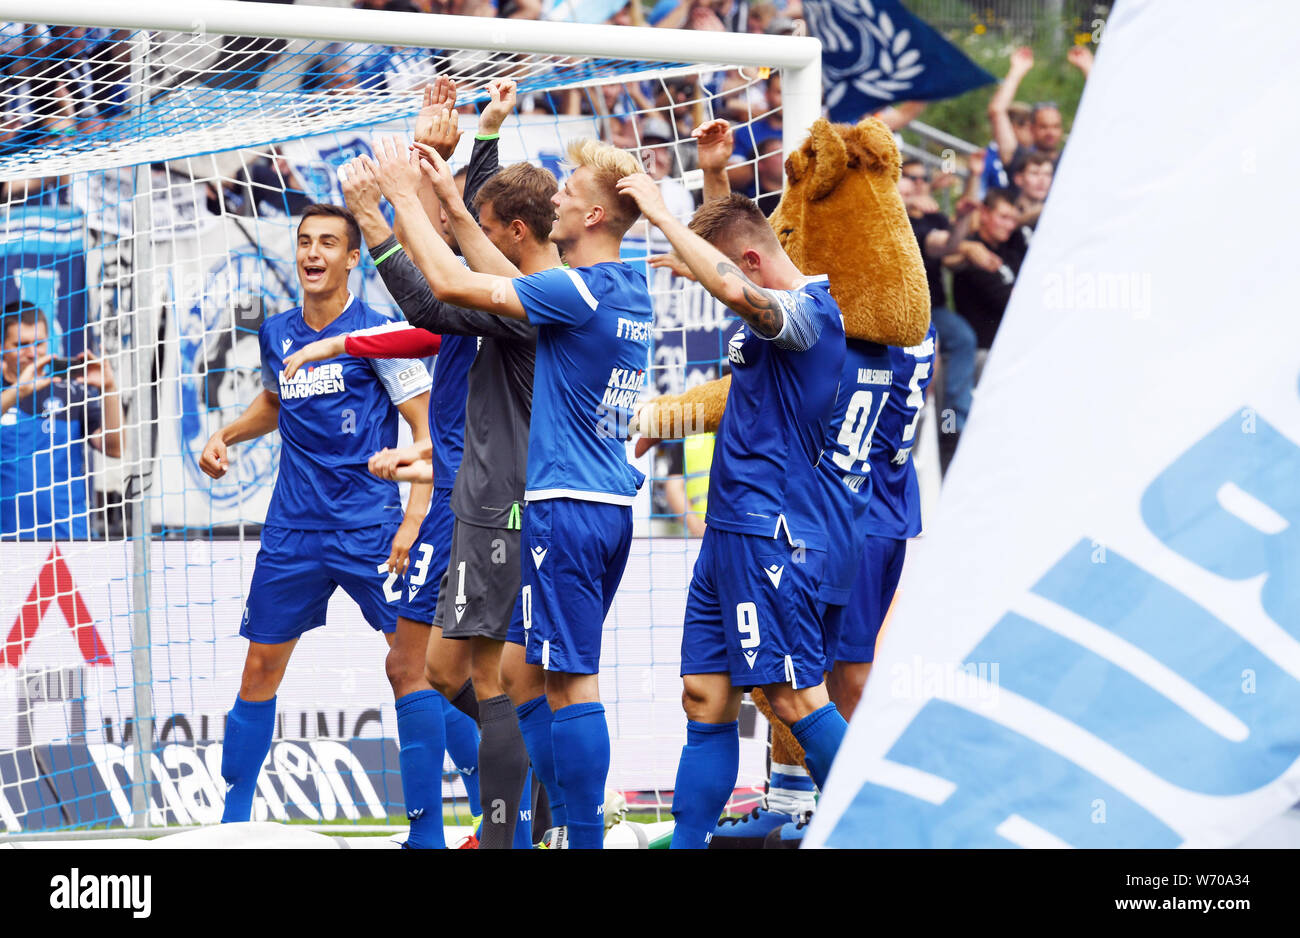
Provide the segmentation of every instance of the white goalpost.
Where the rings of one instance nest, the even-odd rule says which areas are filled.
[[[494,76],[517,80],[521,106],[500,132],[501,165],[528,159],[561,173],[564,141],[596,134],[634,151],[689,215],[696,184],[690,126],[726,114],[751,143],[737,175],[759,200],[779,198],[781,154],[797,146],[821,111],[821,45],[816,39],[431,15],[212,0],[183,3],[0,0],[0,65],[8,88],[0,125],[0,306],[5,312],[5,381],[20,392],[0,423],[0,837],[111,829],[151,830],[214,823],[221,814],[220,739],[243,659],[239,622],[278,459],[277,436],[238,446],[228,477],[216,483],[197,472],[197,455],[210,432],[237,416],[258,391],[257,327],[263,317],[298,304],[291,236],[297,211],[312,200],[342,203],[336,170],[380,133],[410,134],[424,85],[440,74],[455,79],[461,105],[480,105]],[[392,699],[383,671],[384,646],[341,590],[330,603],[330,625],[304,636],[281,690],[275,741],[259,782],[254,819],[364,824],[403,824]],[[697,544],[669,506],[682,458],[660,453],[639,463],[650,478],[636,504],[635,543],[618,599],[606,623],[601,682],[613,741],[610,787],[627,792],[632,809],[663,813],[685,732],[678,673],[682,611]],[[699,288],[647,267],[656,310],[652,392],[675,392],[723,373],[725,313]],[[749,710],[739,785],[761,786],[766,752],[763,720]],[[401,316],[367,257],[354,273],[353,292],[374,308]],[[643,266],[664,244],[643,222],[623,244],[623,260]],[[465,791],[449,759],[444,798],[464,814]],[[475,118],[467,113],[453,168],[466,164]],[[52,355],[47,373],[16,380],[33,357]],[[779,105],[768,78],[781,73]]]

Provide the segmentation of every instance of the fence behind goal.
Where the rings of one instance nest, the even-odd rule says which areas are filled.
[[[693,211],[691,125],[723,113],[737,122],[738,149],[754,150],[735,179],[771,204],[780,192],[779,125],[787,107],[761,59],[774,37],[727,37],[729,57],[672,62],[581,56],[582,48],[628,49],[633,29],[566,26],[575,54],[537,50],[533,32],[475,37],[482,24],[420,15],[418,26],[437,29],[439,49],[391,44],[393,34],[412,37],[408,15],[313,9],[313,30],[376,40],[295,39],[256,4],[205,4],[187,11],[212,32],[164,32],[157,13],[134,29],[94,8],[102,29],[13,22],[0,26],[9,115],[0,135],[3,234],[0,238],[0,307],[5,308],[0,467],[0,833],[118,826],[151,827],[215,822],[221,814],[220,742],[247,648],[237,631],[280,452],[276,435],[233,447],[230,473],[214,483],[196,462],[210,433],[239,415],[260,390],[257,330],[263,318],[299,303],[293,237],[295,214],[311,201],[342,202],[336,169],[385,132],[409,137],[423,86],[438,74],[457,79],[462,104],[482,106],[488,79],[509,76],[520,84],[520,107],[501,132],[501,163],[527,159],[562,174],[565,141],[595,135],[637,151],[683,218]],[[259,785],[254,818],[382,823],[403,817],[392,694],[383,672],[385,646],[341,589],[330,602],[329,625],[303,636],[279,693],[275,739]],[[681,615],[698,541],[686,536],[680,514],[682,460],[667,450],[640,464],[650,477],[635,506],[636,538],[619,595],[605,628],[601,683],[614,745],[609,787],[628,792],[631,803],[662,807],[685,735],[678,674]],[[677,391],[721,373],[725,312],[697,287],[648,268],[657,315],[650,392]],[[740,786],[761,785],[765,754],[763,721],[748,711]],[[364,250],[351,289],[366,304],[400,318]],[[641,222],[624,242],[624,260],[642,266],[667,243]],[[453,167],[464,166],[472,141],[474,117],[467,109]],[[67,22],[87,4],[49,3],[42,15]],[[463,805],[463,791],[449,761],[444,796]],[[681,46],[681,36],[662,31],[658,46]],[[514,37],[532,52],[502,51]]]

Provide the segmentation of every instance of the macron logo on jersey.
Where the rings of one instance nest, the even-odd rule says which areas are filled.
[[[287,353],[292,344],[292,338],[286,338],[282,340],[282,354]]]
[[[283,369],[279,372],[280,400],[288,400],[340,393],[346,390],[343,375],[343,364],[339,362],[328,362],[317,366],[301,369],[290,379],[286,378]]]
[[[643,322],[618,316],[616,337],[631,340],[637,342],[647,342],[651,340],[653,327],[652,322]]]
[[[779,584],[784,570],[784,566],[773,563],[769,567],[765,568],[765,572],[773,584],[774,588],[779,589]]]

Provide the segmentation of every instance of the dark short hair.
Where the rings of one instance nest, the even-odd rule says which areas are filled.
[[[763,242],[779,246],[779,242],[758,205],[753,200],[733,191],[727,198],[707,202],[696,211],[689,225],[690,230],[715,246],[732,236],[748,236],[757,238]]]
[[[480,212],[485,204],[491,203],[494,215],[507,224],[516,219],[522,221],[537,242],[547,242],[554,219],[554,207],[551,201],[558,189],[557,181],[551,172],[526,162],[520,162],[500,170],[481,186],[473,199],[473,207]]]
[[[361,249],[361,234],[359,226],[351,212],[343,207],[327,203],[311,203],[302,211],[298,228],[301,229],[301,225],[307,218],[320,216],[338,218],[344,221],[347,229],[348,241],[348,250]]]
[[[984,207],[990,209],[994,209],[999,202],[1004,202],[1013,207],[1016,203],[1015,196],[1012,190],[1007,188],[992,187],[987,192],[983,202]]]
[[[1018,151],[1010,170],[1012,176],[1018,175],[1029,167],[1046,163],[1055,167],[1055,160],[1047,153],[1032,150],[1027,152]]]
[[[3,322],[0,326],[0,343],[7,342],[10,329],[15,326],[26,326],[33,327],[39,324],[48,332],[49,327],[42,309],[21,299],[10,302],[5,308],[3,315]]]

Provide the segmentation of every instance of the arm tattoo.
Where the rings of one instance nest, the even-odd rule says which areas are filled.
[[[742,292],[750,310],[735,310],[757,331],[770,338],[779,334],[784,326],[784,313],[775,296],[770,292],[754,284],[733,263],[723,262],[717,265],[716,270],[722,276],[735,275],[742,282]]]

